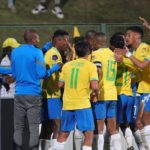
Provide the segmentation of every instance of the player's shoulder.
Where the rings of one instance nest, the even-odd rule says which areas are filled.
[[[148,49],[149,47],[149,45],[148,44],[143,42],[144,43],[141,43],[137,49],[137,51],[143,51]]]
[[[75,60],[73,60],[65,63],[64,66],[67,67],[71,66],[77,62],[79,60],[77,59]]]
[[[141,42],[141,46],[146,48],[150,46],[149,44],[143,42],[142,44]]]
[[[143,57],[145,57],[150,51],[150,47],[149,49],[150,46],[149,45],[145,43],[141,43],[137,49],[136,48],[135,56],[139,55]]]
[[[45,58],[48,58],[49,60],[49,58],[53,60],[56,60],[60,58],[61,57],[58,51],[59,50],[55,50],[57,49],[53,47],[47,51],[45,55]]]
[[[45,55],[58,55],[59,54],[58,50],[54,47],[51,48],[47,51]]]
[[[85,68],[89,68],[89,70],[94,67],[96,67],[96,65],[92,62],[87,59],[86,60],[85,58],[84,63]]]
[[[93,52],[94,55],[100,55],[104,54],[113,53],[110,49],[111,48],[101,48]]]
[[[63,65],[62,70],[63,71],[68,70],[69,67],[70,69],[72,61],[68,62],[67,62]]]
[[[86,64],[88,67],[88,65],[92,65],[94,64],[87,59],[75,59],[77,60],[73,60],[69,62],[65,63],[64,67],[65,65],[65,67],[74,66],[81,64]]]
[[[104,51],[106,49],[104,48],[99,48],[99,49],[92,52],[93,55],[96,55]]]

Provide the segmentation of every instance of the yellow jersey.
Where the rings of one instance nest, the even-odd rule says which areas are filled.
[[[102,72],[100,76],[99,82],[99,86],[100,92],[99,100],[105,101],[110,100],[117,100],[117,90],[115,85],[117,73],[117,62],[115,61],[114,54],[109,48],[103,48],[92,52],[92,62],[96,64],[99,67],[101,67],[101,72]]]
[[[146,67],[145,69],[141,70],[141,82],[140,80],[138,88],[137,92],[140,93],[150,93],[150,66]],[[146,43],[141,43],[139,47],[137,49],[135,53],[135,57],[140,60],[142,61],[146,59],[150,61],[150,49],[149,45],[145,44]]]
[[[137,92],[140,93],[150,93],[150,66],[148,66],[148,67],[142,70],[140,70],[139,74],[140,78],[141,82],[140,80]],[[137,49],[136,50],[134,54],[134,55],[138,60],[143,61],[146,59],[147,60],[149,60],[150,58],[150,49],[149,45],[145,43],[141,43]],[[134,67],[132,66],[136,67],[135,66],[131,60],[127,58],[125,58],[123,62],[124,62],[124,64],[130,67]]]
[[[96,65],[95,65],[87,60],[85,59],[79,58],[76,60],[74,60],[65,64],[62,69],[62,71],[60,77],[60,81],[65,83],[64,89],[63,100],[63,110],[73,110],[87,108],[91,107],[90,100],[90,81],[93,80],[98,80],[98,77]]]
[[[146,54],[145,60],[150,61],[150,47],[149,48],[149,54],[147,56]]]
[[[58,83],[60,74],[59,72],[56,72],[54,73],[49,77],[45,79],[44,78],[43,85],[43,89],[46,93],[46,98],[59,98],[61,95],[61,93],[58,87]],[[58,50],[54,47],[53,47],[47,51],[45,55],[45,60],[47,68],[51,68],[54,64],[56,64],[60,62],[62,62],[62,58]]]
[[[124,64],[118,63],[117,72],[117,78],[116,83],[117,91],[118,95],[123,94],[127,95],[128,96],[133,96],[133,94],[131,86],[131,73],[128,68],[128,66],[127,68]]]

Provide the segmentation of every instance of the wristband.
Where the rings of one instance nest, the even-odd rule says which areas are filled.
[[[131,52],[127,52],[126,54],[126,58],[127,56],[128,58],[132,56],[132,53]]]

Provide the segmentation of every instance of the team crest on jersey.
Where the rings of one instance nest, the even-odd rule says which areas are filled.
[[[145,47],[144,49],[143,47],[141,55],[142,57],[146,57],[147,53],[148,55],[148,51]]]
[[[52,58],[52,60],[57,60],[58,58],[58,56],[57,55],[53,55]]]

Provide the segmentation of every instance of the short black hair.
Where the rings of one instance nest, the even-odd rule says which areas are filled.
[[[31,29],[26,31],[25,30],[24,37],[24,41],[27,43],[33,42],[31,41],[35,38],[36,38],[37,33],[38,34],[36,30]]]
[[[89,43],[83,40],[84,41],[80,41],[75,44],[75,50],[78,57],[85,57],[89,52],[90,54],[90,47]]]
[[[85,37],[86,39],[93,38],[97,32],[94,30],[90,30],[85,33]]]
[[[142,39],[144,35],[144,33],[143,29],[139,26],[130,26],[132,27],[128,27],[127,30],[128,32],[129,30],[140,34]]]
[[[116,32],[111,36],[124,36],[126,35],[122,32]]]
[[[69,35],[67,31],[63,30],[56,30],[53,35],[53,38],[66,36]]]
[[[106,36],[107,35],[103,32],[98,32],[95,34],[95,38],[96,37]]]
[[[110,39],[110,45],[114,47],[115,48],[124,48],[125,44],[125,42],[122,36],[118,35],[114,35],[116,36],[112,36]]]
[[[101,32],[97,32],[94,37],[95,40],[98,40],[99,37],[105,37],[107,35],[105,33]]]
[[[85,41],[85,38],[82,36],[78,37],[75,37],[73,40],[74,45],[75,44],[81,41]]]

